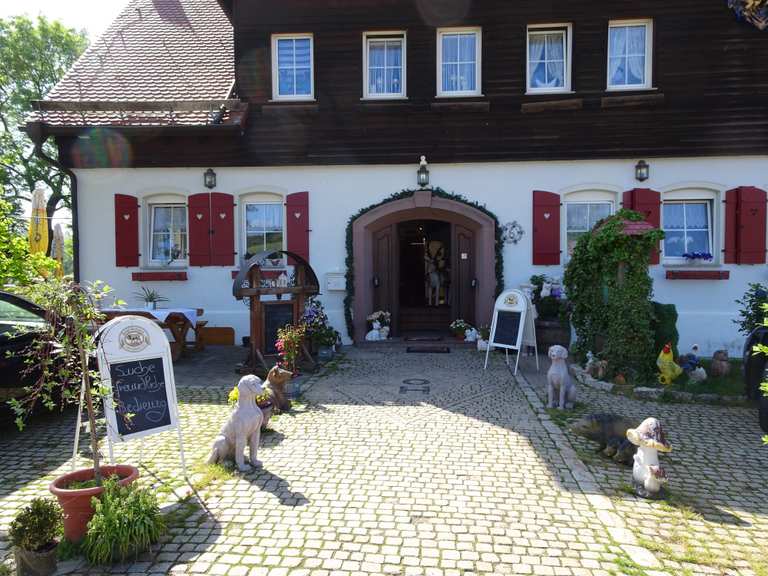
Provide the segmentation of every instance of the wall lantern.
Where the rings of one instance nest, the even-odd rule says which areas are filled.
[[[635,179],[641,182],[646,181],[649,177],[649,165],[645,160],[640,160],[635,167]]]
[[[216,187],[216,181],[217,177],[215,172],[209,168],[204,174],[204,184],[206,188],[212,189]]]
[[[429,184],[429,172],[427,162],[425,156],[421,156],[419,168],[417,172],[417,180],[418,184],[422,189],[426,188]]]

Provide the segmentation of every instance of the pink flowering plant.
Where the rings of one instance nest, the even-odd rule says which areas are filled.
[[[297,326],[288,325],[278,330],[278,338],[276,342],[276,346],[280,360],[280,365],[284,368],[290,371],[295,375],[297,374],[297,364],[301,351],[301,347],[306,335],[306,326],[301,324]]]

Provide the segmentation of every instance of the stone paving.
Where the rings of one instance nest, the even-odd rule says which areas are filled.
[[[186,451],[195,490],[192,495],[179,470],[175,433],[168,433],[117,448],[117,461],[142,462],[142,483],[154,486],[170,513],[170,531],[162,545],[133,564],[108,567],[74,567],[73,574],[189,574],[350,576],[360,574],[447,575],[495,574],[636,575],[719,573],[765,574],[744,554],[730,571],[710,572],[710,565],[686,565],[656,544],[658,535],[673,542],[673,529],[683,529],[688,538],[717,536],[730,546],[765,557],[767,469],[764,449],[738,445],[748,439],[747,409],[708,413],[709,407],[661,406],[661,416],[676,446],[670,471],[674,495],[700,490],[702,520],[676,520],[680,507],[640,502],[620,490],[630,473],[594,459],[590,448],[557,427],[538,399],[544,383],[529,367],[516,382],[498,357],[484,373],[480,354],[466,349],[434,356],[365,348],[348,350],[346,360],[313,379],[301,405],[276,420],[262,440],[262,469],[242,475],[202,467],[211,439],[227,416],[226,395],[238,378],[230,368],[242,358],[242,349],[212,349],[176,366]],[[16,511],[33,496],[46,493],[48,481],[70,467],[73,415],[69,414],[40,417],[23,433],[3,432],[0,447],[5,455],[0,474],[0,531],[4,532]],[[617,399],[585,393],[588,404],[613,406]],[[721,516],[711,516],[702,509],[708,496]],[[632,408],[642,414],[658,405],[640,405]],[[704,436],[708,434],[709,444],[696,443],[697,435]],[[0,539],[0,554],[7,554],[7,541]],[[729,483],[718,487],[722,469]],[[653,548],[667,572],[647,549]],[[685,476],[694,470],[703,481]],[[675,409],[686,415],[673,420]]]
[[[634,497],[630,490],[631,470],[602,458],[595,452],[596,445],[573,434],[565,428],[566,434],[596,479],[602,492],[612,498],[618,512],[632,529],[640,542],[653,551],[672,574],[749,574],[768,575],[768,447],[762,447],[756,407],[728,407],[687,404],[669,404],[638,400],[602,392],[581,385],[579,413],[609,412],[635,418],[639,421],[649,416],[659,417],[674,451],[661,457],[670,479],[668,486],[671,494],[667,501],[653,502]],[[531,368],[531,362],[526,363],[525,377],[543,400],[546,389],[546,361],[538,375]]]

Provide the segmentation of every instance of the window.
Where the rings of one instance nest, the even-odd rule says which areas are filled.
[[[472,29],[446,29],[438,30],[438,55],[437,92],[438,96],[476,96],[481,94],[481,31],[477,28]]]
[[[566,202],[566,230],[567,252],[568,256],[571,256],[579,238],[588,232],[601,220],[609,216],[613,213],[613,202]]]
[[[571,24],[563,25],[528,26],[527,55],[527,93],[569,92],[571,88]]]
[[[365,75],[363,81],[363,93],[365,99],[406,98],[406,42],[404,33],[373,33],[369,32],[364,34],[364,65]]]
[[[663,204],[663,227],[665,234],[663,245],[663,253],[665,258],[676,258],[683,259],[685,254],[700,253],[707,253],[712,254],[712,207],[710,201],[704,200],[666,201]]]
[[[272,41],[273,96],[274,100],[310,100],[314,98],[313,79],[313,37],[309,35],[274,35]]]
[[[246,251],[248,258],[264,251],[270,252],[283,249],[283,215],[284,211],[282,203],[247,203],[245,207],[245,229]]]
[[[151,235],[150,244],[151,264],[167,266],[172,265],[185,265],[188,257],[187,212],[186,206],[174,204],[157,204],[151,206]]]
[[[618,21],[609,23],[608,36],[608,89],[618,90],[651,88],[652,42],[652,21]]]

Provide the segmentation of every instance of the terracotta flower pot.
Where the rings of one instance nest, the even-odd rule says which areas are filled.
[[[93,517],[94,511],[90,501],[94,497],[98,497],[103,491],[103,487],[99,487],[80,489],[70,489],[66,487],[75,482],[81,482],[92,480],[94,476],[93,468],[79,470],[56,478],[49,486],[49,490],[58,500],[64,512],[64,537],[74,543],[80,542],[86,534],[88,521]],[[101,472],[104,479],[116,474],[120,479],[120,484],[124,486],[134,482],[139,476],[138,468],[128,465],[118,465],[114,466],[101,466]]]

